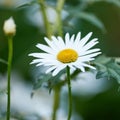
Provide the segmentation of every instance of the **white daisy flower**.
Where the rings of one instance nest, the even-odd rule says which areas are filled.
[[[53,77],[54,76],[56,75],[62,70],[68,66],[72,69],[75,70],[75,69],[79,69],[83,72],[85,72],[85,67],[92,68],[90,69],[94,69],[96,68],[92,66],[88,63],[96,58],[93,58],[101,53],[99,48],[90,49],[98,43],[98,39],[96,38],[95,38],[88,42],[88,41],[92,34],[92,32],[88,33],[85,37],[81,39],[81,32],[79,32],[76,36],[76,38],[74,34],[70,37],[69,33],[66,33],[65,38],[65,40],[63,40],[59,35],[58,37],[52,36],[50,41],[49,39],[45,37],[45,40],[48,45],[38,44],[35,46],[37,47],[43,51],[45,52],[41,53],[32,53],[28,55],[36,58],[30,63],[33,64],[38,64],[35,66],[42,66],[40,65],[48,66],[48,68],[46,71],[46,73],[52,72]]]

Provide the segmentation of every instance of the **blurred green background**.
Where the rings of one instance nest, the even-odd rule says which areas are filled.
[[[66,32],[75,33],[75,35],[78,31],[82,31],[82,37],[86,35],[89,32],[93,31],[93,37],[99,38],[99,43],[98,47],[100,47],[103,54],[112,57],[120,57],[120,0],[66,0],[65,2],[64,9],[66,16],[63,20],[63,29],[64,35]],[[0,58],[7,60],[8,50],[7,38],[5,36],[3,32],[3,24],[5,20],[12,16],[14,19],[17,26],[17,30],[16,35],[14,38],[14,46],[13,65],[12,69],[17,72],[30,83],[33,82],[33,76],[31,75],[32,67],[28,64],[31,62],[32,58],[27,55],[32,52],[39,50],[35,46],[38,42],[45,43],[43,38],[46,36],[44,27],[43,22],[39,21],[43,18],[40,19],[36,17],[38,11],[40,10],[35,0],[31,1],[23,0],[0,0]],[[77,114],[82,116],[83,120],[120,120],[120,96],[119,85],[112,79],[107,81],[108,89],[91,97],[82,95],[73,95],[74,110]],[[5,75],[7,70],[7,66],[0,62],[0,74]],[[55,8],[57,0],[46,0],[48,6]],[[86,13],[91,13],[87,16]]]

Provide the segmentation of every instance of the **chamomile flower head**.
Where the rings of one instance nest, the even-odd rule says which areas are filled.
[[[72,69],[75,70],[75,69],[79,69],[83,72],[85,72],[85,67],[92,68],[90,69],[94,69],[96,68],[92,66],[88,63],[96,58],[93,58],[101,53],[99,48],[96,48],[90,49],[98,43],[98,39],[96,38],[95,38],[88,42],[88,41],[92,34],[92,32],[88,33],[85,37],[81,38],[81,32],[80,32],[75,36],[74,34],[70,37],[69,33],[66,33],[64,40],[62,37],[58,36],[59,37],[52,36],[50,41],[46,36],[45,38],[45,42],[46,40],[47,45],[40,44],[40,43],[35,46],[37,47],[43,51],[42,53],[32,53],[28,55],[31,56],[32,56],[36,58],[30,63],[32,64],[36,64],[36,66],[42,66],[40,65],[47,66],[48,68],[46,71],[46,73],[52,72],[53,77],[54,76],[56,75],[62,70],[68,66]]]

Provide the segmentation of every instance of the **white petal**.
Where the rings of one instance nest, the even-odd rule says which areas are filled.
[[[80,46],[84,46],[91,36],[92,34],[92,32],[91,32],[89,33],[85,36],[85,37],[80,40]]]
[[[44,60],[45,66],[50,66],[57,65],[55,66],[61,65],[58,61],[54,61],[50,60],[52,61],[45,61]]]
[[[44,63],[40,63],[36,65],[37,67],[43,65],[44,65]]]
[[[51,67],[48,69],[47,69],[46,73],[48,73],[55,69],[56,67],[57,66],[53,66]]]
[[[63,40],[60,36],[58,36],[59,44],[63,47],[65,47],[65,44]]]
[[[50,40],[49,39],[45,37],[46,38],[44,38],[47,43],[52,49],[56,51],[57,49],[57,48],[54,43],[54,41]]]
[[[83,47],[83,49],[84,51],[90,49],[91,48],[99,42],[97,40],[99,39],[96,38],[92,40]]]
[[[59,39],[61,40],[57,39],[55,36],[50,37],[52,38],[54,44],[57,48],[58,52],[59,51],[64,48],[64,45],[63,40]],[[61,44],[61,42],[62,42],[62,43]]]
[[[98,53],[88,54],[90,55],[81,56],[82,59],[83,57],[87,59],[87,58],[91,58],[96,56],[102,53],[100,52],[96,52]],[[79,58],[80,58],[80,57],[79,56]]]
[[[71,42],[74,42],[74,38],[76,36],[73,34],[70,39]]]
[[[54,42],[58,42],[58,39],[54,36],[51,37]]]
[[[83,63],[83,66],[88,67],[92,69],[96,69],[96,68],[90,65]]]
[[[94,49],[92,49],[85,52],[82,52],[84,53],[80,55],[86,55],[92,53],[94,53],[100,51],[100,49],[98,48]]]
[[[42,44],[38,44],[35,46],[42,50],[48,53],[49,53],[53,54],[54,52],[51,48],[45,45]]]
[[[81,32],[78,32],[78,33],[75,40],[75,44],[78,44],[79,40],[80,42],[81,36]]]
[[[75,64],[79,64],[83,62],[86,62],[94,60],[94,58],[89,58],[91,57],[82,56],[84,57],[79,57],[77,61],[76,60]]]
[[[64,64],[60,66],[59,66],[54,70],[52,75],[54,76],[58,74],[61,70],[62,70],[67,66]]]
[[[44,63],[44,66],[50,66],[57,65],[55,66],[60,65],[62,65],[56,60],[54,60],[50,59],[52,60],[48,59],[41,59],[40,58],[39,63]]]
[[[81,65],[75,65],[75,67],[79,69],[83,72],[85,72],[85,68]]]
[[[50,58],[54,59],[54,56],[50,54],[44,53],[32,53],[28,55],[38,58],[41,58],[52,59]]]
[[[34,60],[29,64],[33,64],[41,62],[40,61],[40,59],[36,59]]]
[[[76,62],[76,63],[80,61],[81,62],[85,62],[89,61],[94,60],[93,56],[94,57],[102,53],[100,52],[96,52],[98,53],[95,53],[83,56],[80,56]]]
[[[70,40],[70,36],[69,33],[66,33],[65,38],[65,44],[68,45]]]
[[[73,64],[68,64],[69,67],[73,70],[75,70],[75,66],[74,68]]]
[[[86,51],[87,52],[83,55],[88,54],[100,51],[100,49],[98,48],[94,48],[96,49],[93,49]]]
[[[69,41],[67,45],[65,46],[68,48],[73,48],[74,43],[74,39],[75,35],[72,35],[72,36]]]

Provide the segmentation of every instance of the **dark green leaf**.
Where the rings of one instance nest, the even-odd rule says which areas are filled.
[[[120,0],[106,0],[106,2],[111,3],[119,7],[120,7]]]
[[[60,72],[55,76],[52,76],[52,74],[43,74],[43,73],[39,76],[38,80],[34,83],[33,88],[33,90],[31,94],[31,97],[33,97],[35,90],[39,89],[43,84],[46,84],[47,88],[49,88],[49,92],[51,92],[52,88],[57,84],[58,84],[59,81],[60,83],[60,79],[61,75],[66,71],[64,70],[63,70]]]
[[[4,60],[0,58],[0,62],[6,64],[8,64],[7,61]]]
[[[80,12],[80,13],[76,15],[82,19],[83,19],[87,21],[94,25],[104,32],[106,31],[104,25],[100,19],[95,15],[91,13],[84,12]]]
[[[32,98],[35,92],[35,90],[39,89],[43,84],[44,83],[48,82],[49,80],[52,76],[51,74],[43,74],[43,72],[34,84],[33,87],[33,91],[31,93],[31,98]]]
[[[108,77],[108,72],[106,71],[98,71],[96,75],[96,79],[105,78],[103,77]]]
[[[50,79],[51,85],[50,84],[51,87],[58,83],[60,79],[61,76],[63,76],[61,75],[65,73],[65,70],[60,71],[56,76],[55,76]]]
[[[109,80],[110,77],[116,79],[119,84],[120,84],[120,65],[116,63],[115,59],[109,57],[103,56],[101,56],[95,60],[94,63],[97,67],[98,68],[98,72],[96,76],[97,80],[99,78],[107,77]]]
[[[0,95],[3,95],[7,93],[7,90],[5,89],[1,89],[0,91]]]
[[[41,74],[37,81],[35,83],[33,87],[34,90],[38,89],[39,88],[40,88],[43,83],[48,82],[48,80],[53,76],[50,74]]]
[[[120,85],[120,65],[119,65],[116,63],[112,61],[110,61],[107,66],[108,66],[108,71],[111,76],[111,77],[115,78],[118,82]]]
[[[109,63],[107,62],[111,61],[111,58],[109,57],[104,56],[106,55],[102,55],[98,57],[97,57],[94,62],[96,64],[104,66],[104,64]]]
[[[38,2],[36,1],[38,0],[32,0],[32,1],[25,3],[16,7],[16,8],[20,9],[18,8],[22,8],[30,6]]]
[[[116,5],[116,6],[120,7],[120,0],[82,0],[82,1],[90,3],[93,2],[105,2]]]

